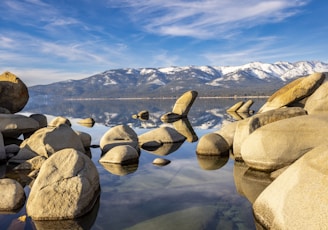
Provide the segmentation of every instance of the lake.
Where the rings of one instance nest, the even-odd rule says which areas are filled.
[[[87,215],[77,220],[61,221],[38,221],[34,222],[29,218],[24,222],[17,219],[26,214],[25,205],[19,212],[11,214],[1,213],[0,218],[1,229],[138,229],[255,229],[251,202],[254,198],[254,194],[242,189],[241,184],[246,188],[257,186],[252,180],[242,179],[248,168],[244,164],[239,163],[228,157],[201,157],[196,154],[197,141],[192,143],[186,141],[179,145],[172,147],[170,151],[160,156],[153,152],[142,150],[138,164],[127,167],[120,166],[105,168],[98,162],[102,151],[98,148],[91,148],[92,160],[96,166],[100,175],[101,191],[100,198],[91,212]],[[111,127],[121,124],[126,124],[133,128],[138,135],[164,125],[160,120],[160,116],[170,111],[175,103],[175,99],[150,100],[117,100],[49,101],[45,98],[38,100],[31,100],[21,113],[23,114],[40,113],[45,114],[49,120],[56,116],[64,116],[70,119],[73,129],[89,133],[92,137],[92,144],[98,145],[101,137]],[[232,121],[236,118],[226,113],[226,109],[242,99],[207,99],[197,98],[188,115],[188,119],[192,127],[199,138],[208,133],[218,130],[224,121]],[[133,119],[132,115],[147,109],[151,115],[148,121]],[[78,124],[79,119],[91,117],[97,122],[92,128],[85,127]],[[14,177],[22,180],[23,175],[13,175],[4,164],[1,169],[3,177]],[[154,159],[159,157],[171,160],[170,164],[163,166],[157,166],[152,163]],[[254,105],[250,108],[256,110],[264,103],[265,99],[254,99]],[[28,185],[24,187],[27,197],[30,189]],[[262,185],[260,181],[259,191]],[[250,185],[245,185],[249,181]]]

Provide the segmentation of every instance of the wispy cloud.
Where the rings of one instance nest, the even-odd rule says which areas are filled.
[[[109,6],[114,7],[127,7],[127,14],[134,20],[136,24],[141,24],[146,31],[163,35],[180,36],[189,36],[197,38],[222,38],[229,37],[231,33],[236,33],[236,30],[240,30],[265,23],[271,23],[280,21],[292,16],[300,12],[302,6],[306,5],[310,1],[306,0],[270,0],[266,1],[258,0],[249,0],[245,1],[233,0],[212,0],[196,1],[174,0],[137,0],[133,1],[125,0],[119,1],[113,0],[109,0]]]

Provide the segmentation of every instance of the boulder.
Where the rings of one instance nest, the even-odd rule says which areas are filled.
[[[303,115],[270,123],[256,130],[250,135],[245,140],[241,146],[241,155],[246,164],[255,169],[266,171],[273,171],[291,164],[299,158],[305,153],[319,145],[328,141],[328,137],[326,134],[328,131],[328,117],[324,115]]]
[[[236,129],[238,122],[223,122],[222,126],[219,130],[214,132],[214,133],[218,134],[223,137],[229,146],[229,148],[232,148],[233,143]]]
[[[45,115],[41,114],[31,114],[29,117],[35,120],[39,123],[39,128],[43,128],[47,126],[47,117]]]
[[[232,106],[227,109],[226,111],[229,112],[235,112],[245,103],[242,101],[240,101],[238,102]]]
[[[22,152],[24,148],[25,149],[29,150],[40,156],[44,156],[47,158],[51,156],[54,153],[62,149],[68,148],[72,148],[78,151],[85,153],[85,150],[81,139],[75,132],[71,127],[65,124],[60,124],[62,125],[51,127],[46,127],[38,130],[29,137],[28,139],[24,140],[20,146]]]
[[[83,144],[84,148],[89,148],[91,146],[91,142],[92,138],[91,135],[85,132],[79,131],[75,131],[75,132],[81,140],[82,144]]]
[[[162,166],[168,165],[171,161],[167,159],[161,158],[155,158],[152,163],[155,165]]]
[[[259,113],[274,109],[280,108],[296,102],[310,95],[321,85],[325,78],[325,73],[314,73],[308,76],[299,78],[295,80],[281,88],[268,98],[267,102],[260,108]]]
[[[1,94],[0,101],[0,107],[2,107],[8,109],[12,114],[16,113],[20,111],[24,108],[28,101],[29,97],[28,90],[25,84],[18,77],[13,74],[9,72],[4,72],[4,73],[0,75],[0,90]]]
[[[89,117],[89,118],[82,119],[78,121],[78,125],[79,124],[86,127],[93,127],[95,123],[95,120],[93,118]]]
[[[198,92],[194,91],[187,91],[177,99],[173,107],[172,112],[183,116],[187,116],[189,112],[191,107],[198,95]]]
[[[12,179],[6,178],[4,179],[0,179],[0,198],[1,196],[0,203],[0,211],[3,212],[15,212],[19,209],[23,207],[26,198],[24,190],[21,184],[14,180]]]
[[[74,219],[82,216],[90,211],[93,207],[96,201],[99,196],[100,188],[98,171],[94,164],[85,154],[75,150],[76,149],[64,149],[55,153],[43,164],[30,192],[26,207],[27,214],[35,220],[51,220]]]
[[[2,132],[4,138],[16,138],[20,136],[21,134],[34,132],[40,128],[40,123],[35,120],[29,117],[23,115],[13,114],[0,114],[0,132]]]
[[[31,150],[27,148],[21,148],[17,154],[8,160],[9,164],[10,163],[20,164],[37,156],[38,156],[38,154]]]
[[[324,113],[328,113],[328,80],[326,80],[313,94],[308,97],[305,103],[304,108],[308,113],[309,114],[315,114]]]
[[[251,100],[248,100],[235,111],[238,113],[248,113],[250,112],[250,108],[254,103],[254,101],[250,99]]]
[[[263,229],[285,229],[289,228],[296,229],[328,229],[328,201],[327,197],[328,175],[327,161],[328,161],[328,145],[321,145],[308,152],[288,168],[263,191],[253,204],[254,216],[259,227]]]
[[[208,133],[201,137],[199,141],[198,142],[196,149],[196,153],[199,155],[218,155],[218,156],[222,155],[226,155],[230,148],[230,147],[226,140],[220,135],[216,133]]]
[[[138,136],[134,130],[130,127],[126,125],[117,125],[108,130],[101,138],[100,141],[100,147],[103,153],[107,152],[107,151],[116,146],[123,145],[129,145],[137,150],[139,150],[138,141]]]
[[[166,126],[165,127],[161,127],[157,128],[145,133],[140,135],[139,138],[140,145],[142,145],[147,142],[152,142],[154,141],[160,143],[171,143],[184,142],[186,139],[186,137],[181,134],[173,128]]]
[[[307,114],[305,110],[301,108],[297,107],[293,107],[289,108],[281,108],[257,114],[253,116],[243,120],[237,122],[235,133],[233,144],[233,153],[236,159],[242,160],[241,151],[241,147],[245,139],[253,132],[257,129],[261,127],[271,123],[277,121],[293,117]]]
[[[116,146],[107,151],[105,154],[103,154],[99,160],[99,162],[104,163],[112,163],[125,165],[129,164],[133,164],[139,161],[139,155],[137,151],[137,150],[129,145],[122,145],[120,146]]]
[[[49,122],[48,126],[51,127],[57,127],[63,124],[68,125],[66,126],[71,126],[71,121],[70,123],[69,119],[66,118],[61,116],[57,116],[59,117],[56,117],[52,120]]]
[[[42,165],[46,160],[47,158],[43,156],[37,156],[32,158],[28,160],[27,160],[24,162],[15,167],[14,170],[36,170],[40,169]]]

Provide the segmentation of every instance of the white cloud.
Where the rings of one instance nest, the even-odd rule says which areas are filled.
[[[133,1],[125,0],[120,1],[110,0],[108,6],[115,7],[127,7],[126,11],[136,24],[141,24],[147,32],[158,33],[163,35],[182,36],[189,36],[199,38],[229,37],[229,34],[246,27],[251,27],[265,23],[270,23],[280,21],[292,16],[299,12],[300,8],[306,4],[309,0],[270,0],[266,1],[258,0],[250,0],[246,1],[234,0],[212,0],[196,1],[174,0],[137,0]]]

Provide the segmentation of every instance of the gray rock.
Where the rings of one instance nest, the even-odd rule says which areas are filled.
[[[28,89],[27,88],[23,81],[13,74],[9,72],[4,72],[4,73],[0,75],[0,90],[1,94],[0,101],[0,107],[2,107],[8,109],[12,114],[16,113],[20,111],[24,108],[27,103],[29,99]]]
[[[1,132],[0,133],[0,162],[3,161],[5,161],[7,159],[6,150],[5,148],[3,136]]]
[[[328,131],[328,117],[324,115],[304,115],[278,121],[266,125],[256,130],[246,138],[241,147],[241,155],[245,162],[251,167],[258,170],[273,171],[291,164],[305,153],[323,143],[327,143],[328,137],[326,134]]]
[[[40,128],[39,123],[35,120],[31,118],[27,117],[23,115],[13,114],[0,114],[0,132],[2,132],[4,138],[16,138],[20,136],[21,134],[33,132],[39,129]]]
[[[46,127],[47,125],[47,117],[45,115],[41,114],[31,114],[29,117],[35,120],[39,123],[39,127],[42,128]]]
[[[328,229],[328,202],[327,197],[328,175],[327,167],[328,155],[328,145],[321,145],[308,152],[288,168],[264,190],[256,200],[253,206],[254,214],[259,226],[266,229]]]
[[[84,215],[92,209],[99,195],[100,188],[98,172],[94,164],[85,154],[72,149],[64,149],[55,153],[43,164],[37,177],[32,187],[27,203],[26,208],[27,214],[35,220],[51,220],[74,219]]]
[[[0,211],[3,212],[15,212],[22,207],[23,207],[26,198],[24,190],[21,184],[20,184],[16,181],[12,179],[4,178],[6,179],[0,179],[0,198],[1,196],[0,203]]]

